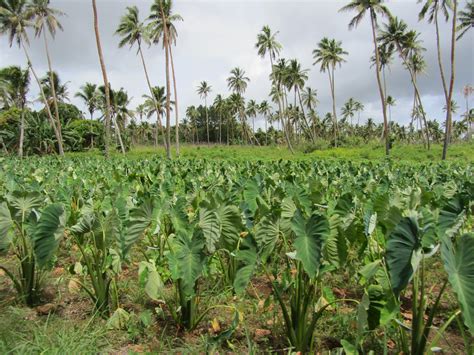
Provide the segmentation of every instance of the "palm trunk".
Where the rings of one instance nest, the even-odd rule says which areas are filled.
[[[219,144],[222,144],[222,133],[221,135],[222,131],[222,112],[219,112]]]
[[[180,154],[179,130],[179,121],[178,104],[177,87],[175,75],[174,64],[172,53],[171,44],[169,47],[169,51],[171,63],[172,74],[173,82],[174,92],[175,120],[175,133],[176,153],[178,157]]]
[[[43,36],[48,65],[49,71],[49,77],[51,89],[51,92],[53,96],[53,100],[55,111],[56,124],[57,124],[58,131],[61,142],[61,147],[63,143],[62,134],[61,120],[60,122],[58,103],[55,86],[54,82],[54,78],[52,68],[52,64],[49,52],[48,43],[46,34],[46,30],[43,30]]]
[[[455,54],[456,32],[457,10],[457,0],[453,0],[453,12],[452,27],[451,50],[451,54],[450,58],[451,64],[451,71],[450,84],[447,99],[446,108],[447,108],[445,128],[445,135],[443,147],[442,160],[445,160],[447,156],[447,151],[450,140],[452,127],[452,114],[451,110],[455,76]]]
[[[274,83],[277,89],[277,93],[278,97],[277,96],[279,109],[278,115],[280,119],[280,121],[283,125],[283,128],[285,137],[288,147],[292,154],[294,154],[294,152],[290,139],[288,132],[285,128],[283,114],[283,105],[281,101],[280,103],[280,89],[278,84]],[[271,67],[272,77],[274,76],[273,61],[272,55],[270,53],[270,57]]]
[[[116,120],[114,115],[112,115],[112,122],[114,125],[116,135],[117,139],[118,139],[122,154],[125,154],[125,148],[122,140],[120,128]]]
[[[371,9],[370,13],[371,19],[371,23],[373,40],[375,52],[376,64],[376,75],[379,92],[382,105],[382,110],[384,122],[385,140],[385,152],[388,157],[390,150],[388,123],[386,109],[386,103],[382,87],[380,75],[380,64],[378,48],[376,35],[375,30],[375,15]]]
[[[268,145],[268,126],[267,128],[268,119],[267,114],[264,115],[265,123],[265,145]]]
[[[210,142],[209,127],[208,109],[207,108],[207,97],[205,97],[205,105],[206,123],[207,141],[208,146],[210,146]]]
[[[171,137],[170,108],[170,74],[169,72],[170,62],[168,47],[169,46],[168,33],[167,25],[163,25],[163,44],[165,52],[166,88],[166,137],[167,143],[166,154],[168,159],[171,159]],[[166,21],[163,7],[161,7],[161,13],[163,24],[166,24]]]
[[[440,72],[441,79],[443,87],[443,91],[445,96],[446,103],[447,105],[448,97],[448,92],[445,77],[444,72],[441,55],[440,38],[439,32],[438,15],[438,7],[436,7],[435,11],[434,18],[436,33],[437,54],[438,64]]]
[[[20,135],[19,142],[18,155],[21,159],[23,157],[23,153],[24,135],[24,126],[25,110],[25,106],[26,105],[22,104],[22,108],[20,126]]]
[[[58,143],[58,150],[60,155],[64,157],[64,152],[60,134],[59,133],[54,119],[52,114],[46,97],[43,88],[39,79],[34,69],[27,50],[22,40],[21,44],[27,59],[28,65],[39,87],[41,96],[51,125],[55,134],[56,139]]]
[[[142,50],[141,45],[139,41],[138,46],[140,55],[147,83],[148,88],[155,108],[155,110],[157,121],[157,126],[155,132],[155,146],[159,145],[158,144],[158,134],[157,132],[159,127],[161,131],[163,137],[165,137],[164,130],[162,125],[158,106],[149,77],[146,64]],[[167,143],[165,138],[164,140],[165,150],[167,150]]]
[[[334,70],[334,66],[333,64],[331,71],[328,70],[329,79],[331,92],[332,101],[333,121],[333,128],[334,146],[337,147],[337,135],[338,131],[337,122],[337,115],[336,110],[335,93]],[[332,76],[331,74],[332,71]]]
[[[99,30],[98,23],[98,17],[96,4],[96,0],[92,0],[93,13],[94,17],[94,27],[97,47],[101,69],[104,83],[105,91],[106,104],[105,121],[105,140],[104,138],[105,146],[105,154],[107,158],[109,156],[110,124],[110,110],[111,112],[109,85],[101,46]]]

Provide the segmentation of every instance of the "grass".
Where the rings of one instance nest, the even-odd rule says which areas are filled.
[[[181,145],[181,157],[188,158],[219,159],[226,160],[260,160],[269,161],[281,159],[288,160],[323,159],[340,159],[356,161],[378,161],[386,159],[384,148],[381,144],[372,144],[364,146],[352,147],[344,147],[315,150],[309,153],[304,153],[303,148],[299,149],[293,154],[284,146],[272,146],[258,147],[252,146],[198,145]],[[441,161],[442,149],[442,144],[434,144],[429,151],[421,145],[402,145],[396,144],[391,151],[391,160],[412,162]],[[448,161],[464,163],[474,163],[474,143],[459,143],[451,145],[448,152]],[[139,159],[158,155],[165,157],[163,146],[156,148],[148,146],[134,147],[127,155],[130,158]],[[70,156],[101,155],[99,151],[85,153],[69,153]],[[173,155],[175,150],[173,146]]]

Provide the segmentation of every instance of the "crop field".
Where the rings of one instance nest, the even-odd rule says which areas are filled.
[[[460,162],[418,163],[413,162],[328,160],[231,160],[139,158],[114,157],[108,160],[92,155],[1,160],[0,175],[0,353],[64,353],[71,349],[78,353],[180,352],[185,353],[221,352],[250,353],[272,352],[393,353],[418,354],[442,349],[446,353],[466,353],[473,350],[471,333],[474,329],[474,241],[472,212],[474,189],[473,165]]]

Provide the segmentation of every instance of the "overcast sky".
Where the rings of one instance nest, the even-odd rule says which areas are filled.
[[[251,80],[244,97],[260,101],[268,98],[270,65],[269,60],[260,58],[255,48],[256,36],[264,25],[269,25],[273,31],[279,31],[278,40],[283,46],[282,57],[289,59],[297,58],[304,68],[310,69],[308,85],[317,90],[320,102],[318,112],[323,115],[330,110],[331,101],[327,75],[319,72],[319,67],[313,66],[312,51],[324,36],[342,41],[343,49],[349,52],[346,62],[336,72],[336,95],[338,111],[344,102],[351,97],[363,102],[366,108],[361,118],[373,117],[378,123],[382,121],[381,111],[374,70],[368,63],[373,51],[369,18],[365,18],[359,27],[349,32],[347,25],[354,14],[337,12],[347,1],[327,0],[298,1],[292,0],[224,0],[204,1],[176,0],[174,11],[184,18],[183,22],[177,23],[178,41],[173,53],[175,61],[180,110],[183,115],[187,106],[201,104],[195,88],[204,79],[213,87],[208,101],[212,102],[216,94],[229,95],[226,80],[231,69],[237,66],[243,68]],[[71,102],[87,110],[73,95],[86,81],[101,84],[101,75],[95,42],[91,4],[90,0],[51,0],[51,6],[61,10],[68,15],[61,19],[64,29],[50,45],[54,68],[59,74],[61,79],[68,82]],[[138,5],[142,20],[147,16],[152,0],[97,0],[103,49],[110,82],[115,90],[124,87],[132,98],[132,110],[142,101],[142,95],[148,92],[141,64],[135,50],[118,49],[119,38],[113,35],[127,6]],[[437,62],[434,26],[417,20],[421,5],[415,0],[391,0],[386,3],[393,14],[407,22],[409,27],[421,32],[427,64],[426,73],[419,77],[420,92],[430,119],[442,120],[444,101]],[[400,59],[396,57],[387,75],[388,93],[396,99],[396,105],[392,112],[393,119],[404,124],[409,123],[413,94],[408,72],[400,65]],[[463,85],[474,83],[474,30],[457,42],[455,98],[461,109],[456,118],[465,110],[465,100],[462,94]],[[160,45],[145,50],[145,54],[153,85],[164,85],[164,54]],[[15,64],[27,65],[23,55],[17,47],[9,48],[6,38],[1,37],[0,67]],[[46,70],[46,60],[41,41],[31,39],[31,55],[33,64],[42,76]],[[441,42],[446,73],[449,73],[449,25],[441,21]],[[461,0],[460,7],[464,8],[465,2]],[[34,88],[31,95],[38,95]]]

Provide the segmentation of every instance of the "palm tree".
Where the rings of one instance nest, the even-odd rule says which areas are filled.
[[[152,95],[143,95],[144,100],[143,106],[148,118],[152,117],[154,114],[156,117],[156,128],[154,134],[154,145],[158,147],[158,128],[162,126],[161,121],[162,117],[165,112],[166,102],[166,96],[164,87],[152,87]]]
[[[192,139],[193,145],[195,142],[194,137],[196,134],[196,142],[200,141],[198,136],[197,129],[197,125],[196,123],[199,116],[199,113],[195,106],[189,106],[186,111],[186,116],[188,117],[190,121],[190,125],[192,126],[192,131],[195,133],[192,133]]]
[[[62,134],[61,121],[59,116],[58,99],[56,92],[54,76],[54,72],[52,68],[52,63],[49,51],[46,28],[53,39],[54,38],[58,29],[62,31],[63,28],[57,17],[65,15],[64,13],[56,9],[49,7],[50,0],[31,0],[27,10],[33,15],[35,35],[38,39],[42,34],[43,38],[48,65],[51,96],[54,105],[56,122],[58,128],[58,132],[62,140]]]
[[[392,61],[393,57],[393,54],[394,50],[392,46],[386,45],[382,45],[380,46],[379,47],[379,53],[380,69],[382,73],[383,86],[384,90],[384,95],[386,98],[387,94],[387,88],[385,70],[386,68],[390,69],[390,65]],[[374,54],[371,59],[372,64],[371,67],[376,65],[376,58]]]
[[[97,110],[97,86],[98,85],[87,82],[86,81],[85,85],[81,86],[80,91],[75,94],[74,96],[82,100],[85,106],[86,106],[90,116],[90,118],[92,121],[94,112]]]
[[[20,133],[18,149],[18,155],[21,159],[23,156],[24,135],[25,125],[25,117],[27,102],[27,95],[29,90],[30,78],[29,70],[23,70],[17,66],[10,66],[0,70],[0,82],[4,83],[4,88],[11,104],[17,107],[21,110],[20,127]]]
[[[120,36],[121,40],[119,44],[120,49],[126,45],[130,45],[130,49],[136,44],[138,48],[138,53],[140,56],[147,84],[149,90],[151,103],[155,105],[155,109],[151,110],[157,114],[156,119],[157,129],[160,128],[163,136],[164,136],[164,131],[158,111],[157,102],[154,101],[155,97],[151,83],[142,49],[142,45],[143,41],[147,41],[147,28],[144,23],[139,20],[139,11],[136,6],[126,7],[126,14],[121,19],[116,34]],[[164,142],[165,146],[165,150],[167,150],[167,142],[165,138]],[[155,144],[158,138],[156,133],[155,138]]]
[[[271,71],[272,84],[277,94],[274,98],[275,98],[278,105],[278,114],[280,122],[282,122],[284,128],[286,126],[283,121],[283,108],[284,104],[282,101],[282,97],[280,84],[277,82],[275,73],[274,72],[274,62],[282,49],[282,45],[276,40],[276,36],[279,32],[272,33],[269,26],[264,26],[261,31],[257,36],[257,41],[255,45],[258,51],[258,54],[263,58],[268,54],[270,59]],[[289,136],[287,129],[283,128],[285,132],[285,137],[288,147],[292,153],[294,153]]]
[[[108,158],[109,154],[109,145],[110,129],[111,113],[110,90],[110,86],[108,80],[106,69],[101,46],[99,29],[98,20],[98,15],[96,3],[96,0],[92,0],[92,4],[94,20],[94,28],[99,59],[100,64],[104,83],[105,101],[105,140],[104,138],[105,146],[105,154]],[[125,154],[125,151],[122,146],[122,153]]]
[[[357,15],[353,18],[351,20],[349,24],[349,29],[357,27],[363,19],[366,13],[369,12],[372,32],[372,37],[376,62],[376,75],[382,107],[382,110],[384,122],[385,140],[385,150],[387,157],[389,154],[390,146],[389,139],[388,124],[385,95],[383,91],[380,75],[380,67],[379,52],[376,33],[377,23],[377,17],[378,15],[391,17],[390,13],[387,7],[383,4],[384,0],[353,0],[339,11],[356,11]]]
[[[332,99],[332,111],[334,123],[333,125],[334,131],[334,143],[337,147],[337,117],[336,110],[335,87],[335,71],[336,65],[341,66],[346,60],[342,57],[348,54],[348,52],[344,51],[341,46],[343,42],[325,37],[318,43],[318,47],[313,52],[313,57],[315,61],[312,65],[320,64],[320,72],[328,72]]]
[[[245,71],[238,67],[234,67],[230,72],[231,76],[227,78],[228,88],[235,94],[239,94],[243,100],[242,96],[245,92],[250,81],[250,79],[245,76]],[[250,135],[248,134],[245,116],[245,111],[244,113],[245,106],[239,104],[238,109],[242,125],[243,134],[250,140]]]
[[[218,94],[215,98],[214,102],[213,104],[216,110],[219,117],[219,144],[223,143],[222,142],[222,116],[225,111],[226,107],[226,102],[223,98],[221,94]]]
[[[118,140],[122,153],[125,154],[125,149],[122,138],[121,133],[121,128],[117,119],[124,118],[119,113],[123,111],[122,106],[124,101],[126,106],[128,103],[128,94],[124,98],[123,87],[118,91],[116,91],[111,88],[109,82],[109,87],[102,86],[98,87],[98,99],[101,104],[101,109],[105,114],[107,118],[107,110],[109,110],[110,118],[112,124],[113,124],[115,132],[115,139]],[[108,94],[109,100],[107,100],[107,92]]]
[[[172,0],[155,0],[151,7],[148,19],[151,20],[150,27],[150,38],[155,44],[162,40],[162,46],[165,52],[165,62],[166,84],[166,136],[167,146],[166,151],[168,159],[171,159],[171,117],[170,119],[171,111],[170,64],[170,45],[173,40],[169,33],[170,27],[170,22],[169,15],[171,14]],[[177,152],[179,152],[179,143],[177,139]]]
[[[361,102],[357,101],[354,103],[354,107],[357,113],[358,113],[358,117],[357,124],[358,126],[360,123],[360,114],[365,108],[363,104]]]
[[[58,146],[58,151],[61,156],[65,154],[64,153],[62,138],[57,125],[54,119],[49,106],[40,81],[32,64],[26,45],[29,45],[29,39],[26,29],[30,26],[33,15],[30,11],[27,11],[27,4],[26,0],[3,0],[0,4],[0,34],[5,34],[8,36],[10,48],[14,42],[23,49],[29,67],[39,87],[41,96],[45,106],[48,118],[55,134]]]
[[[209,94],[212,90],[212,86],[208,85],[207,81],[202,81],[198,87],[197,88],[197,92],[201,98],[202,99],[204,99],[205,105],[206,122],[207,140],[208,145],[210,144],[209,127],[209,122],[207,104],[207,98]]]
[[[262,101],[258,107],[258,112],[264,117],[265,123],[265,145],[269,144],[268,143],[267,134],[268,136],[268,128],[267,123],[268,125],[268,119],[271,113],[271,108],[269,104],[265,99],[264,101]]]
[[[467,32],[470,29],[474,27],[474,1],[471,0],[466,3],[466,7],[465,10],[459,12],[459,22],[458,26],[456,30],[460,34],[457,36],[457,40],[461,39]]]
[[[152,12],[149,18],[152,22],[151,25],[152,33],[156,44],[158,39],[162,37],[163,49],[167,50],[169,54],[169,59],[171,66],[172,80],[173,78],[175,117],[175,129],[176,151],[178,157],[180,153],[179,148],[179,123],[178,102],[177,87],[172,49],[172,44],[176,45],[177,37],[177,30],[174,24],[178,21],[182,21],[184,19],[178,14],[172,14],[173,0],[155,0],[155,3],[152,7]],[[155,6],[155,11],[153,11],[153,6]],[[165,22],[166,26],[162,26]],[[165,33],[166,35],[166,42],[165,39]]]
[[[414,88],[414,101],[421,109],[416,111],[420,113],[420,118],[422,118],[425,126],[425,136],[428,149],[430,149],[429,135],[427,131],[427,123],[425,112],[421,100],[421,96],[417,84],[416,77],[417,71],[420,72],[422,67],[422,62],[420,53],[425,50],[421,45],[421,41],[418,39],[419,35],[416,31],[408,31],[406,23],[396,17],[391,17],[388,24],[384,24],[384,28],[379,35],[378,39],[382,44],[396,48],[403,63],[403,64],[408,71]]]
[[[47,73],[46,76],[40,79],[44,91],[49,104],[53,105],[55,100],[58,102],[63,102],[70,99],[68,97],[69,95],[67,86],[67,82],[62,84],[60,79],[57,73],[53,72],[54,73]]]
[[[355,114],[356,110],[355,103],[357,102],[351,97],[343,106],[341,110],[343,118],[345,119],[350,118],[350,122],[351,128],[352,130],[352,120]]]
[[[258,105],[256,101],[252,99],[247,103],[247,107],[246,112],[247,116],[252,118],[252,130],[255,134],[255,118],[259,110],[259,109]]]
[[[317,98],[317,90],[311,88],[311,87],[307,87],[301,92],[303,103],[310,111],[314,109],[318,104],[319,102]]]

